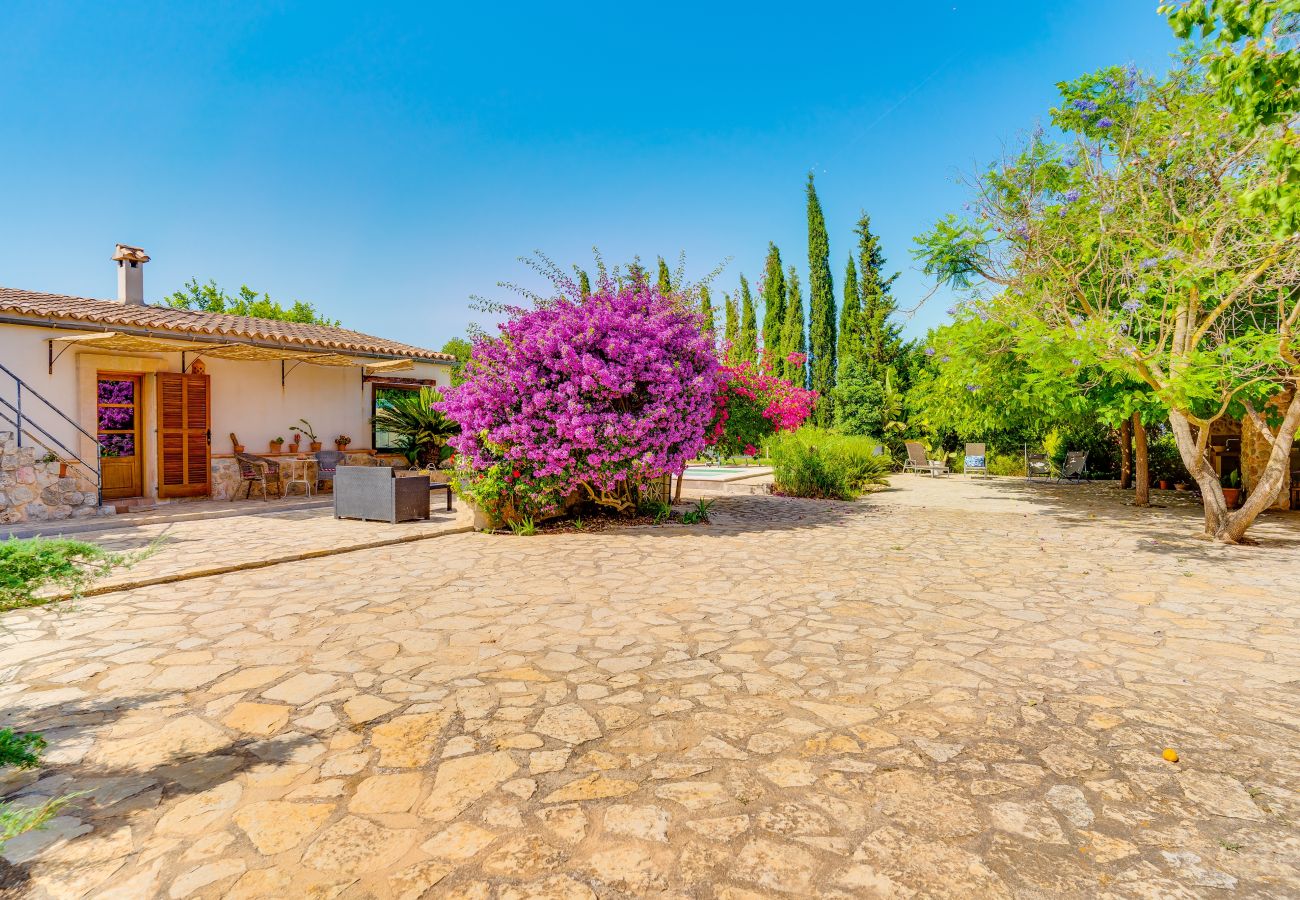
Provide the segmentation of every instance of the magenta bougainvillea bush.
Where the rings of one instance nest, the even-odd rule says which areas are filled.
[[[743,455],[756,456],[764,439],[779,431],[795,431],[809,418],[818,397],[818,392],[802,388],[775,374],[772,365],[765,358],[758,363],[747,362],[723,367],[724,381],[715,398],[715,418],[710,433],[710,440],[724,457]],[[791,354],[791,361],[802,364],[802,354]]]
[[[698,316],[646,284],[601,284],[585,299],[557,298],[534,310],[517,310],[495,338],[477,341],[462,385],[449,389],[437,408],[461,426],[461,434],[450,441],[457,452],[458,489],[500,522],[553,511],[571,494],[623,511],[635,508],[637,487],[649,478],[679,471],[705,447],[714,415],[714,398],[724,377]]]

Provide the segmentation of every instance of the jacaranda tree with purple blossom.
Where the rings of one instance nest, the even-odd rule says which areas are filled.
[[[678,472],[705,447],[722,372],[698,313],[678,297],[666,296],[645,281],[618,284],[602,276],[585,299],[567,290],[530,310],[516,309],[495,338],[479,337],[463,384],[448,391],[439,408],[462,428],[451,444],[458,452],[458,489],[501,523],[556,511],[571,496],[625,513],[636,509],[639,488],[649,479]]]
[[[1257,69],[1300,72],[1295,10],[1251,0],[1233,4],[1190,4],[1213,20],[1215,8],[1246,11],[1208,57],[1193,49],[1180,67],[1164,78],[1147,78],[1130,69],[1110,68],[1060,86],[1064,97],[1052,120],[1071,140],[1059,146],[1037,132],[1021,152],[989,170],[976,184],[971,220],[947,219],[919,241],[925,270],[954,286],[973,290],[968,307],[1003,324],[1013,335],[1017,351],[1039,361],[1064,361],[1140,382],[1165,409],[1184,465],[1202,491],[1207,536],[1234,543],[1279,494],[1300,415],[1300,234],[1279,224],[1278,192],[1300,199],[1289,156],[1277,150],[1294,144],[1300,96],[1294,84],[1274,84],[1266,110],[1242,101],[1241,91],[1258,91]],[[1240,510],[1228,510],[1209,448],[1215,422],[1227,415],[1242,419],[1271,448],[1266,464]]]

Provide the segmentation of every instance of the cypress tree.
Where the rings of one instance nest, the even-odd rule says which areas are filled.
[[[785,377],[799,387],[805,387],[807,382],[806,369],[806,361],[795,363],[784,358],[793,353],[807,354],[804,310],[797,273],[794,266],[790,266],[787,273],[786,281],[787,299],[783,322],[780,365]]]
[[[585,270],[578,269],[578,283],[580,295],[583,299],[588,298],[591,293],[591,286],[589,277]]]
[[[758,358],[758,337],[756,313],[754,301],[749,284],[744,275],[740,275],[741,316],[738,340],[738,358],[745,362],[756,362]]]
[[[775,366],[779,367],[782,354],[780,350],[783,340],[782,325],[784,318],[786,300],[784,278],[779,250],[773,242],[769,242],[769,249],[766,261],[762,291],[764,310],[762,340],[765,354]]]
[[[869,216],[863,211],[857,224],[859,289],[862,298],[859,329],[863,357],[870,377],[882,382],[886,370],[897,361],[902,346],[901,328],[888,320],[897,307],[890,290],[899,273],[886,277],[881,274],[886,262],[878,237],[871,232]]]
[[[837,375],[837,381],[846,363],[851,359],[860,358],[862,347],[862,338],[859,327],[861,305],[856,270],[851,253],[848,258],[843,289],[843,301],[840,311],[837,352],[839,368]]]
[[[731,296],[724,292],[723,297],[725,313],[724,339],[725,359],[729,362],[735,362],[737,358],[737,349],[739,334],[739,323],[736,306]]]
[[[829,245],[823,211],[815,189],[814,176],[810,171],[806,188],[809,243],[808,253],[810,272],[809,363],[811,387],[823,397],[830,397],[835,384],[836,364],[836,306],[829,260]],[[830,425],[829,404],[819,403],[814,414],[816,423],[823,426]]]
[[[661,255],[658,259],[658,289],[661,295],[666,297],[673,295],[673,287],[671,275],[663,257]]]
[[[707,285],[701,285],[700,290],[700,311],[703,319],[703,323],[706,334],[716,343],[716,327],[714,313],[711,301],[710,293]]]

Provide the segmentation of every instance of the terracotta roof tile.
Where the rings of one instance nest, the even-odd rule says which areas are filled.
[[[454,361],[452,356],[342,328],[145,305],[139,306],[110,301],[0,287],[0,313],[64,322],[148,330],[152,333],[179,335],[203,335],[263,341],[285,346],[324,349],[416,359]]]

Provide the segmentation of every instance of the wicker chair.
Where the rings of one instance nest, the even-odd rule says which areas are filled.
[[[268,500],[270,487],[274,486],[279,496],[283,496],[283,487],[280,476],[280,465],[275,461],[245,453],[237,453],[236,457],[239,467],[241,480],[246,486],[246,499],[251,499],[251,490],[254,483],[261,486],[263,499]],[[231,496],[231,502],[237,499],[238,487]]]
[[[316,452],[317,470],[317,486],[319,491],[324,482],[328,481],[332,483],[335,477],[337,467],[343,461],[345,454],[337,450],[321,450]]]

